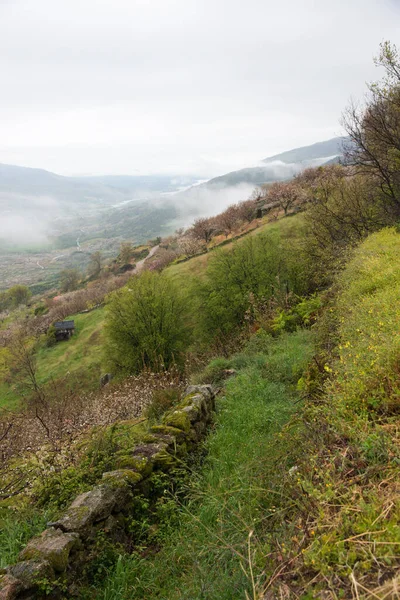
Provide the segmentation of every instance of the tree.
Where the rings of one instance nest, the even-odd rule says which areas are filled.
[[[120,245],[120,249],[118,257],[118,261],[123,265],[125,265],[129,264],[133,254],[134,250],[133,245],[129,242],[125,242]]]
[[[102,267],[102,263],[103,257],[101,252],[100,251],[96,251],[90,255],[90,260],[88,268],[88,274],[91,278],[95,278],[98,277],[101,271]]]
[[[245,221],[249,223],[253,221],[256,217],[258,203],[261,197],[257,195],[256,197],[252,197],[245,201],[238,203],[238,216],[240,220]]]
[[[292,182],[274,182],[269,189],[267,197],[267,201],[273,203],[277,203],[284,211],[285,216],[287,215],[289,210],[295,205],[296,201],[300,200],[301,196],[300,188]]]
[[[343,115],[343,125],[350,139],[346,145],[345,152],[346,161],[355,166],[357,172],[369,177],[372,182],[376,182],[380,192],[376,197],[376,202],[380,202],[395,222],[400,216],[400,58],[396,47],[387,42],[381,45],[379,57],[375,61],[378,66],[382,66],[385,70],[385,75],[382,81],[368,85],[367,106],[360,108],[352,103]]]
[[[226,237],[228,237],[239,223],[238,205],[230,205],[226,210],[221,213],[216,217],[216,221],[218,228],[224,232]]]
[[[239,243],[234,243],[230,250],[216,250],[208,265],[205,282],[199,282],[199,293],[202,309],[199,313],[201,331],[207,341],[213,340],[224,348],[224,344],[244,325],[247,311],[251,308],[251,299],[268,301],[272,298],[279,299],[286,296],[288,292],[300,293],[304,292],[305,278],[301,277],[302,271],[300,253],[291,258],[292,254],[281,243],[277,234],[262,234],[248,237]]]
[[[190,230],[190,234],[195,238],[202,239],[207,243],[211,240],[212,237],[218,229],[218,225],[217,221],[215,217],[208,218],[199,218],[195,220]]]
[[[32,295],[31,291],[27,286],[18,284],[14,286],[7,290],[6,294],[8,306],[10,308],[16,308],[21,305],[26,305],[31,297]]]
[[[204,248],[204,242],[197,238],[192,237],[188,235],[186,235],[178,239],[178,249],[180,253],[189,256],[193,256],[200,253]]]
[[[184,351],[188,341],[188,327],[186,323],[187,308],[179,289],[173,281],[165,275],[152,272],[145,272],[138,277],[131,279],[127,286],[111,294],[107,304],[106,331],[106,353],[111,369],[127,374],[136,374],[146,368],[156,371],[168,369],[174,365],[183,366]]]
[[[68,292],[76,290],[78,288],[81,277],[80,272],[76,269],[64,269],[60,274],[60,288],[61,292]]]

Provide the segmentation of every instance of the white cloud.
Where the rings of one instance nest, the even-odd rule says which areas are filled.
[[[253,163],[263,157],[340,134],[338,119],[350,96],[361,97],[366,82],[379,76],[371,60],[383,38],[396,41],[400,34],[399,7],[393,0],[288,1],[279,4],[270,0],[140,0],[35,0],[0,1],[0,74],[1,80],[0,161],[50,169],[60,173],[194,173],[211,176]]]

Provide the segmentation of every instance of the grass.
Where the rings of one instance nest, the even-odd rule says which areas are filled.
[[[278,595],[285,591],[295,597],[314,598],[324,594],[325,598],[391,597],[397,584],[390,581],[397,575],[400,565],[400,448],[399,425],[400,395],[400,235],[392,228],[372,235],[358,248],[337,283],[337,298],[326,310],[319,327],[323,347],[335,337],[339,342],[322,370],[329,379],[321,386],[322,378],[317,369],[310,369],[303,382],[308,380],[312,394],[300,418],[295,419],[281,437],[283,458],[296,466],[296,475],[284,483],[285,494],[278,506],[282,520],[292,526],[276,525],[281,545],[286,545],[286,561],[281,561],[277,553],[271,560],[271,574],[278,569],[281,577],[274,579],[273,592]]]
[[[105,588],[96,597],[103,600],[137,598],[157,598],[166,600],[227,599],[254,597],[254,590],[263,586],[265,556],[268,551],[268,524],[270,515],[275,511],[275,490],[271,490],[266,475],[274,462],[278,431],[296,409],[297,396],[295,385],[312,353],[313,337],[310,331],[300,331],[273,341],[269,336],[258,335],[248,350],[231,360],[238,370],[237,375],[227,382],[224,397],[220,398],[215,432],[209,437],[207,444],[207,459],[199,472],[193,474],[192,483],[184,502],[170,498],[175,505],[174,519],[166,518],[157,535],[157,543],[162,545],[161,551],[145,559],[139,551],[130,556],[121,556],[114,571],[109,574]]]
[[[303,216],[298,214],[271,222],[267,222],[256,228],[251,230],[244,236],[238,239],[236,243],[239,243],[249,235],[258,235],[266,231],[279,233],[283,239],[295,242],[301,235],[303,223]],[[169,266],[167,272],[173,277],[186,281],[188,277],[199,279],[204,279],[209,259],[213,256],[213,250],[218,249],[219,245],[210,249],[208,253],[192,258],[188,261]],[[224,250],[229,250],[235,241],[234,238],[220,247]]]
[[[46,527],[46,523],[50,517],[48,513],[30,510],[17,515],[3,511],[3,515],[0,511],[0,570],[16,561],[19,553],[33,535],[40,534]]]
[[[42,346],[37,353],[37,363],[40,382],[46,383],[53,378],[74,377],[85,372],[86,377],[91,379],[97,386],[101,373],[102,351],[102,332],[105,315],[104,308],[99,308],[88,313],[75,315],[68,318],[75,320],[75,331],[73,336],[68,342],[61,342],[50,348]]]
[[[73,386],[79,385],[80,388],[93,388],[98,386],[102,372],[101,368],[103,356],[102,341],[102,335],[105,312],[103,308],[99,308],[88,313],[73,315],[69,317],[75,321],[75,334],[69,341],[59,343],[51,347],[46,347],[44,343],[40,346],[36,355],[37,361],[38,380],[41,385],[64,378]],[[0,408],[17,409],[21,400],[17,388],[3,380],[0,384]]]

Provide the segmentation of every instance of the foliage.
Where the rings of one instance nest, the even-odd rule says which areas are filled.
[[[11,510],[0,512],[0,570],[13,562],[17,559],[19,553],[30,538],[42,531],[43,531],[51,517],[51,513],[35,510],[29,507],[15,514]]]
[[[18,284],[10,288],[4,292],[0,292],[0,311],[8,309],[14,309],[21,305],[26,305],[29,301],[32,295],[31,291],[27,286]]]
[[[290,250],[281,243],[278,235],[266,233],[244,239],[239,243],[235,243],[230,251],[216,251],[207,268],[206,281],[201,287],[199,293],[201,300],[202,319],[201,326],[206,338],[217,340],[221,344],[244,325],[246,316],[254,299],[266,301],[272,298],[282,302],[289,292],[300,293],[306,283],[301,277],[302,269],[300,252],[295,258]]]
[[[186,319],[187,307],[184,299],[174,282],[163,274],[144,272],[141,276],[133,278],[126,287],[112,294],[107,305],[107,314],[105,327],[107,359],[113,370],[127,374],[139,372],[146,367],[156,371],[168,369],[174,364],[182,365],[184,350],[189,338],[189,332]]]
[[[339,590],[342,598],[352,598],[355,590],[368,593],[368,597],[380,597],[380,584],[398,573],[400,541],[398,491],[400,476],[400,447],[398,442],[399,374],[400,339],[398,334],[400,309],[400,235],[392,228],[372,235],[359,247],[338,280],[335,303],[327,303],[324,314],[317,326],[320,331],[321,348],[301,380],[300,390],[307,394],[308,400],[299,417],[294,417],[280,435],[279,460],[287,472],[269,473],[270,485],[281,484],[283,493],[276,501],[277,518],[271,520],[270,528],[273,551],[270,555],[271,565],[267,572],[271,594],[287,588],[299,597],[319,597],[322,593],[333,599]],[[326,354],[325,336],[338,340],[338,346]],[[387,598],[395,587],[395,583],[386,586]],[[273,576],[274,570],[279,568],[279,578]]]
[[[368,85],[369,92],[366,106],[360,109],[353,105],[349,106],[343,117],[343,123],[350,139],[347,151],[347,160],[356,167],[357,171],[368,175],[370,182],[376,182],[376,189],[380,191],[376,198],[392,222],[400,217],[400,187],[399,183],[400,155],[398,140],[400,135],[400,58],[396,47],[388,42],[384,42],[381,46],[379,56],[376,60],[376,64],[384,68],[385,75],[382,81]]]
[[[162,415],[178,403],[181,397],[181,390],[175,386],[170,388],[157,390],[153,393],[152,399],[145,411],[145,416],[151,421],[158,421]]]
[[[156,597],[174,600],[188,598],[217,598],[223,600],[249,595],[261,591],[265,564],[266,540],[270,519],[275,513],[276,496],[267,479],[267,464],[271,470],[275,462],[276,434],[294,410],[292,386],[312,352],[312,334],[306,330],[274,340],[270,338],[267,353],[261,357],[264,363],[273,361],[276,377],[266,378],[259,368],[260,356],[245,353],[245,364],[227,384],[225,397],[221,398],[216,429],[206,443],[207,455],[204,465],[197,474],[193,474],[186,498],[172,497],[173,506],[165,513],[157,531],[157,541],[162,543],[161,550],[153,555],[139,552],[122,556],[113,571],[108,574],[104,590],[97,592],[97,598],[106,600]]]
[[[78,288],[81,277],[80,272],[76,269],[64,269],[60,274],[60,291],[63,293],[73,291]]]

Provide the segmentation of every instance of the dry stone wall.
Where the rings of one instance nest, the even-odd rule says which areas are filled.
[[[62,580],[67,584],[73,580],[73,575],[81,570],[100,530],[113,539],[122,540],[125,534],[124,526],[134,504],[135,497],[150,494],[152,475],[158,471],[166,473],[178,464],[204,436],[215,409],[215,395],[210,385],[188,387],[185,396],[175,409],[164,416],[160,425],[151,427],[143,442],[117,459],[117,469],[103,474],[102,479],[93,489],[78,496],[56,522],[48,523],[48,528],[39,536],[32,539],[21,552],[17,563],[4,569],[0,574],[0,600],[26,600],[57,597],[56,585],[51,592],[53,582]]]

